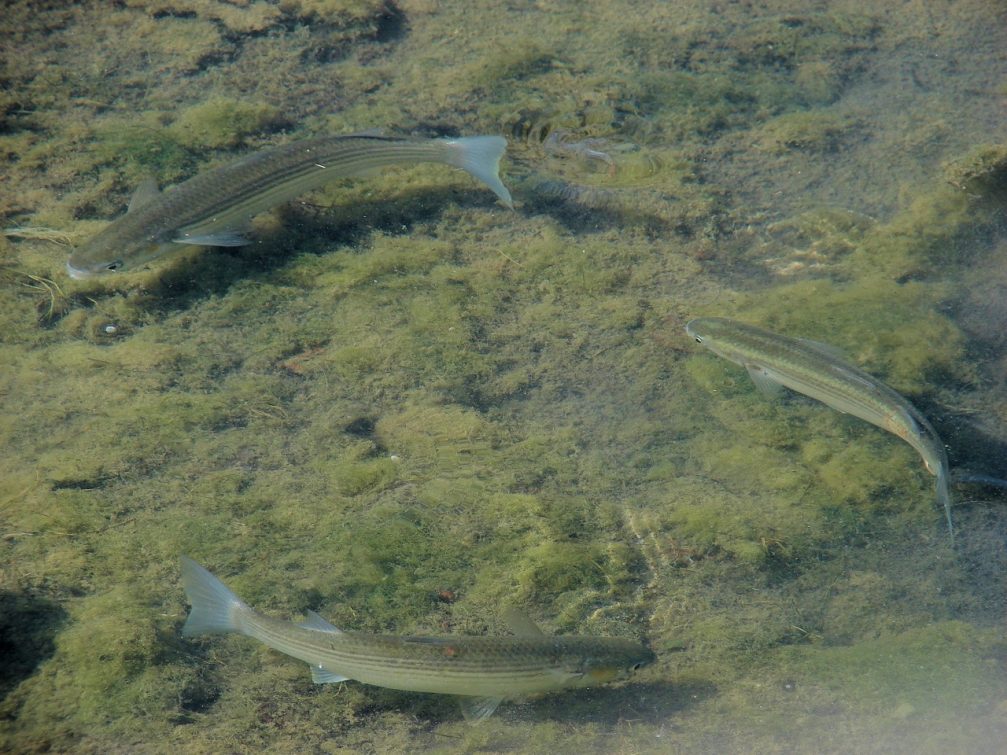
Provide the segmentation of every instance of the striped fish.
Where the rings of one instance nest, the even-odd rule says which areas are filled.
[[[335,683],[352,679],[369,684],[401,690],[458,695],[464,716],[473,722],[488,718],[504,698],[600,684],[621,679],[655,659],[652,651],[639,644],[619,638],[546,636],[529,618],[515,611],[508,618],[515,636],[398,637],[339,630],[317,614],[309,611],[307,621],[297,624],[267,616],[247,606],[216,577],[187,556],[181,556],[183,584],[192,609],[181,633],[185,636],[219,633],[236,633],[251,637],[278,651],[308,663],[315,683]]]
[[[954,542],[949,485],[949,466],[945,447],[928,421],[906,399],[872,376],[843,360],[837,349],[822,343],[779,335],[754,326],[724,318],[695,318],[687,324],[686,331],[695,340],[720,356],[745,367],[758,387],[768,394],[779,393],[782,386],[816,399],[841,412],[850,414],[892,433],[909,443],[921,456],[928,471],[936,477],[937,503],[943,506],[952,543]]]
[[[402,163],[435,162],[460,168],[488,186],[507,207],[512,206],[510,194],[498,177],[498,165],[506,147],[506,139],[496,136],[417,140],[365,135],[345,135],[298,141],[256,153],[193,177],[162,194],[153,181],[143,182],[136,192],[125,215],[109,225],[69,258],[66,271],[73,278],[85,278],[109,272],[127,270],[188,245],[234,247],[250,243],[244,235],[252,217],[333,180],[366,174],[381,167]]]

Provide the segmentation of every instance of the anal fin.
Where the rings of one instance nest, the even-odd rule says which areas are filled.
[[[458,698],[463,715],[468,722],[474,724],[484,720],[490,717],[502,701],[502,697],[485,697],[463,696]]]
[[[751,364],[745,364],[746,368],[757,389],[765,396],[775,399],[780,398],[784,391],[784,386],[772,377],[762,368],[757,365]]]
[[[311,669],[312,681],[316,684],[322,684],[337,683],[346,681],[350,678],[330,671],[319,665],[313,665],[309,668]]]

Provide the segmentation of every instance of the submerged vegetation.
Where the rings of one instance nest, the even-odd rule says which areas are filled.
[[[771,1],[755,17],[739,5],[529,4],[296,0],[169,0],[43,10],[14,6],[0,23],[14,49],[0,97],[0,142],[6,162],[0,243],[1,418],[0,538],[0,653],[0,749],[104,751],[172,747],[194,752],[246,749],[351,752],[810,750],[824,732],[844,731],[844,749],[971,751],[1004,739],[1006,520],[1000,502],[956,497],[957,549],[950,549],[928,476],[904,442],[809,401],[766,402],[741,370],[695,348],[682,329],[692,316],[724,315],[832,344],[914,402],[948,444],[952,464],[1007,477],[1002,327],[1004,154],[999,92],[986,92],[997,12],[954,3],[939,21],[924,11],[836,3],[813,10]],[[336,625],[396,634],[506,634],[498,606],[517,602],[551,633],[645,638],[659,659],[628,685],[529,700],[473,729],[447,700],[355,685],[314,687],[303,666],[252,642],[183,640],[179,553],[206,563],[251,604],[279,617],[316,611]],[[119,215],[144,175],[169,185],[249,151],[303,136],[371,130],[432,136],[501,133],[512,139],[504,177],[519,206],[511,213],[448,169],[421,165],[327,187],[257,220],[254,246],[179,254],[171,264],[101,280],[67,281],[62,232],[78,244]],[[913,57],[922,37],[960,65],[941,69]]]

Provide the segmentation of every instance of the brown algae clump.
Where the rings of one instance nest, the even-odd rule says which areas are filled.
[[[228,148],[238,146],[246,136],[275,128],[284,122],[277,108],[269,104],[246,102],[220,97],[215,97],[183,110],[168,130],[169,134],[186,146],[196,148]]]
[[[1007,144],[981,145],[965,156],[944,165],[945,178],[952,186],[974,196],[1002,196],[1007,188]]]

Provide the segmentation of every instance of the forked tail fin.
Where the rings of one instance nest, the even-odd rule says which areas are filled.
[[[244,633],[241,621],[242,613],[252,610],[245,604],[215,576],[195,561],[181,555],[182,577],[185,591],[191,605],[191,611],[182,629],[183,636],[237,632]]]
[[[464,170],[490,188],[508,208],[513,208],[512,196],[500,179],[498,173],[500,160],[506,150],[507,142],[502,136],[474,136],[445,140],[452,149],[448,161],[453,166]]]

